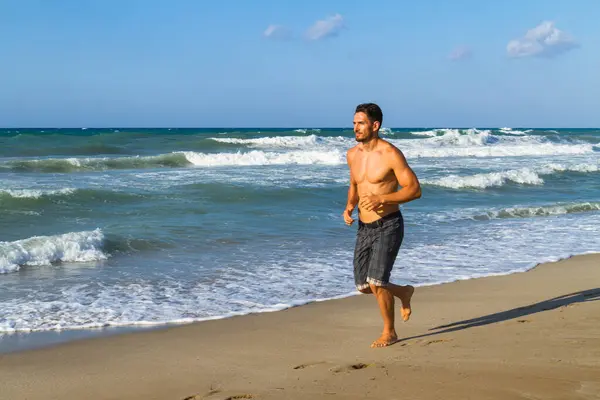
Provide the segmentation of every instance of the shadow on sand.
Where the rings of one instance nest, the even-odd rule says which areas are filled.
[[[523,317],[537,313],[562,307],[577,303],[600,300],[600,288],[597,288],[564,295],[530,305],[509,310],[480,317],[456,322],[431,328],[429,331],[436,331],[429,333],[400,339],[399,342],[403,342],[408,340],[427,337],[445,333],[453,332],[475,327],[482,326]]]

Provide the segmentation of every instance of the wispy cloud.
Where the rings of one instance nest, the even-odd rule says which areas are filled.
[[[323,20],[319,20],[314,23],[311,27],[309,27],[305,34],[306,38],[310,40],[321,40],[326,38],[331,37],[337,36],[344,26],[344,22],[343,18],[340,14],[336,14]]]
[[[550,21],[544,21],[541,24],[530,30],[521,38],[510,41],[507,46],[507,52],[509,56],[514,58],[535,56],[540,57],[552,57],[566,52],[579,46],[573,37],[567,33],[556,28],[554,22]]]
[[[472,51],[469,47],[465,46],[461,46],[456,48],[448,55],[448,59],[452,60],[453,61],[458,61],[467,59],[471,57],[472,55]]]
[[[265,31],[263,32],[263,36],[270,39],[282,40],[286,40],[292,38],[292,34],[291,30],[284,26],[280,25],[269,25]]]

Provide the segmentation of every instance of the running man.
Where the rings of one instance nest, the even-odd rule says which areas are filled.
[[[354,275],[356,288],[363,294],[375,294],[384,323],[382,336],[373,342],[371,347],[384,347],[395,343],[398,339],[394,324],[394,298],[398,297],[401,302],[401,313],[403,321],[408,321],[411,314],[411,299],[415,288],[409,285],[401,286],[389,282],[390,274],[404,236],[404,224],[399,205],[422,197],[419,181],[400,150],[390,143],[379,137],[383,116],[380,106],[372,103],[359,104],[355,111],[353,124],[357,144],[347,152],[347,160],[350,171],[350,183],[346,208],[343,213],[344,222],[349,226],[353,223],[352,213],[358,204],[358,227],[354,257]]]

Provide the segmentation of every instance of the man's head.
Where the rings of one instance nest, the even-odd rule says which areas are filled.
[[[377,104],[371,103],[365,103],[357,106],[354,115],[354,129],[356,141],[361,142],[367,142],[378,136],[378,132],[381,127],[383,116],[381,108]]]

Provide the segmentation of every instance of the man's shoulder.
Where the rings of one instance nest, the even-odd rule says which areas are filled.
[[[400,149],[396,146],[390,142],[384,139],[380,139],[381,141],[381,150],[385,153],[391,154],[390,153],[400,154],[402,153]]]
[[[394,165],[398,165],[398,164],[402,165],[406,164],[406,159],[402,151],[398,147],[391,143],[387,141],[383,140],[381,150],[385,160],[387,164],[391,166]]]
[[[358,144],[354,146],[347,150],[347,154],[348,156],[352,156],[354,154],[358,151],[359,146]]]

